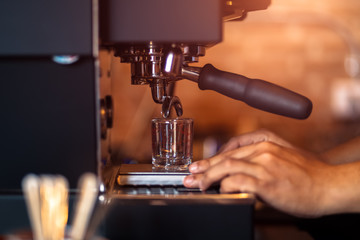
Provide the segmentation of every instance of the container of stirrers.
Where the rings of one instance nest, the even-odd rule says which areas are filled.
[[[65,177],[57,175],[41,175],[29,174],[23,178],[22,186],[27,208],[32,230],[32,239],[41,240],[61,240],[65,239],[78,240],[89,239],[89,225],[90,221],[99,193],[99,183],[97,177],[91,173],[86,173],[80,177],[78,185],[79,192],[76,197],[72,219],[71,226],[68,225],[69,215],[69,195],[68,182]]]

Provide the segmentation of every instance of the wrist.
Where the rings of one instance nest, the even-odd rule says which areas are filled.
[[[325,178],[323,181],[326,182],[324,189],[324,199],[323,203],[325,215],[343,213],[360,213],[360,162],[355,162],[357,163],[353,163],[329,166],[328,176],[329,180]]]

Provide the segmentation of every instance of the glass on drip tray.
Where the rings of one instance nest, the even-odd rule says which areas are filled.
[[[167,170],[168,171],[186,171],[192,160],[193,123],[193,120],[189,118],[156,118],[152,120],[152,163],[154,168]]]
[[[182,114],[182,107],[180,101],[175,95],[171,97],[167,97],[163,104],[162,114],[163,118],[156,118],[152,119],[152,162],[154,170],[175,171],[187,171],[193,156],[193,119],[187,118],[179,118]],[[170,118],[170,112],[171,108],[174,108],[178,118]]]

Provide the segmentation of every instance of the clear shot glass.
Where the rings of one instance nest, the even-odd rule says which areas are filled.
[[[192,160],[193,154],[193,120],[189,118],[163,119],[165,118],[156,118],[152,120],[152,167],[158,170],[175,171],[186,171]]]

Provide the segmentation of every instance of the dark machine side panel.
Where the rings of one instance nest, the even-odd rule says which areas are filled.
[[[25,56],[65,54],[93,55],[92,6],[92,0],[57,0],[53,1],[41,0],[0,0],[0,56]]]
[[[80,174],[88,171],[96,172],[98,150],[97,121],[96,102],[98,97],[96,91],[97,78],[95,66],[97,53],[93,45],[98,40],[94,38],[94,22],[98,17],[94,15],[93,0],[56,0],[52,1],[40,0],[2,0],[0,4],[0,104],[1,113],[0,124],[0,132],[2,139],[0,146],[1,159],[0,192],[21,190],[21,180],[26,173],[55,173],[64,175],[69,179],[71,188],[75,188]],[[80,61],[67,65],[57,64],[51,60],[54,55],[79,55]]]
[[[75,187],[79,176],[84,172],[96,172],[96,165],[97,147],[95,101],[94,62],[92,57],[84,58],[71,65],[60,65],[47,58],[15,59],[0,59],[0,71],[1,75],[0,88],[0,107],[1,111],[0,128],[2,140],[0,145],[1,161],[0,189],[6,190],[13,189],[20,189],[22,177],[28,173],[42,173],[63,174],[69,179],[71,187]]]

